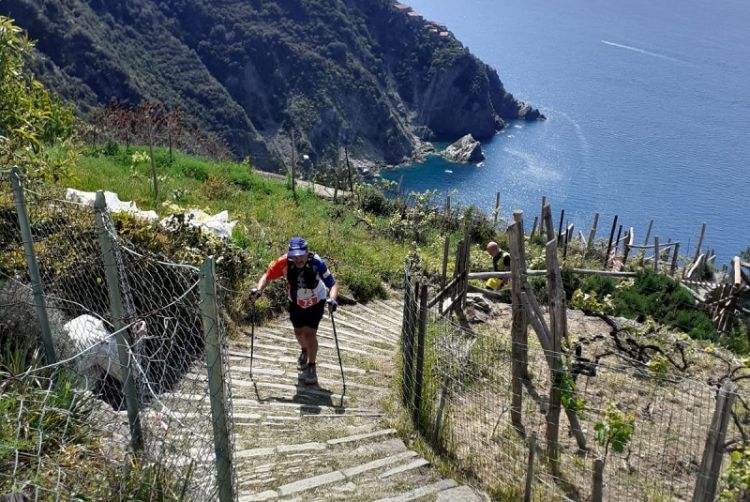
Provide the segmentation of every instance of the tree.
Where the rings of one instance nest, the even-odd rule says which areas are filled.
[[[214,134],[201,131],[186,122],[184,113],[180,110],[171,109],[160,103],[152,102],[142,102],[136,109],[114,101],[106,106],[93,110],[88,118],[94,134],[90,141],[97,142],[102,135],[107,143],[125,144],[126,150],[133,144],[167,146],[169,150],[170,162],[173,158],[173,150],[177,149],[191,154],[208,157],[217,160],[224,160],[232,157],[224,141]]]
[[[72,137],[74,114],[73,109],[63,104],[59,97],[47,91],[39,81],[35,79],[25,63],[33,57],[33,44],[22,30],[8,17],[0,16],[0,167],[18,166],[31,176],[49,178],[56,180],[67,174],[67,169],[73,157],[72,153],[53,160],[43,150],[43,146],[62,140]]]

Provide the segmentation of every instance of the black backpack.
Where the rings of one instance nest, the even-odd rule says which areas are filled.
[[[290,292],[293,304],[297,302],[297,292],[299,281],[299,277],[303,275],[303,281],[306,288],[313,289],[317,288],[317,273],[313,265],[313,259],[314,255],[311,251],[308,255],[307,261],[302,269],[298,269],[291,258],[287,258],[287,280],[290,286]]]

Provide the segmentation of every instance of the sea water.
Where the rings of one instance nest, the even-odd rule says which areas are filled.
[[[718,266],[750,246],[750,213],[748,209],[750,149],[750,3],[746,0],[632,0],[626,3],[618,0],[552,2],[539,0],[412,0],[409,5],[428,19],[444,23],[474,54],[496,69],[509,92],[541,109],[549,120],[535,123],[516,121],[483,146],[487,159],[481,166],[452,164],[438,158],[385,173],[384,178],[400,180],[405,191],[437,190],[454,193],[453,199],[493,209],[496,191],[501,193],[501,216],[508,217],[513,209],[525,210],[528,228],[539,209],[543,194],[550,201],[557,228],[560,209],[565,209],[565,220],[587,235],[595,212],[600,212],[599,237],[607,237],[614,214],[626,228],[635,227],[635,243],[642,243],[650,219],[655,221],[651,236],[681,241],[681,253],[694,252],[702,223],[708,224],[703,249],[716,248]]]

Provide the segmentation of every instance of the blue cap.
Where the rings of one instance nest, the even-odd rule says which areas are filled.
[[[303,238],[299,237],[293,237],[289,242],[287,257],[301,256],[308,252],[308,244]]]

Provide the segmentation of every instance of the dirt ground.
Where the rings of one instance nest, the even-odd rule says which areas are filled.
[[[590,494],[594,459],[605,458],[604,448],[595,441],[595,425],[603,420],[605,408],[612,405],[634,418],[635,430],[623,453],[607,451],[604,474],[604,500],[689,500],[692,495],[708,431],[716,404],[716,394],[723,380],[750,372],[739,357],[724,350],[688,339],[685,335],[647,323],[640,325],[621,319],[614,319],[615,328],[600,318],[587,316],[580,311],[568,310],[568,340],[562,344],[569,355],[565,358],[569,368],[576,366],[587,368],[592,375],[579,375],[576,380],[575,396],[583,401],[583,408],[577,414],[586,444],[582,450],[573,435],[564,409],[560,417],[561,476],[554,479],[544,458],[550,373],[533,329],[529,328],[528,365],[530,379],[524,387],[522,419],[526,434],[524,438],[512,427],[510,418],[511,380],[510,338],[511,305],[495,303],[487,322],[473,325],[476,333],[472,355],[483,354],[474,363],[471,381],[453,384],[447,415],[449,448],[488,485],[499,487],[494,495],[501,500],[511,500],[522,491],[531,434],[537,434],[535,500],[559,499],[588,500]],[[734,411],[727,436],[728,442],[741,437],[739,427],[747,427],[748,413],[741,403],[749,393],[747,380],[739,379]],[[579,359],[574,356],[576,347],[580,347]]]

